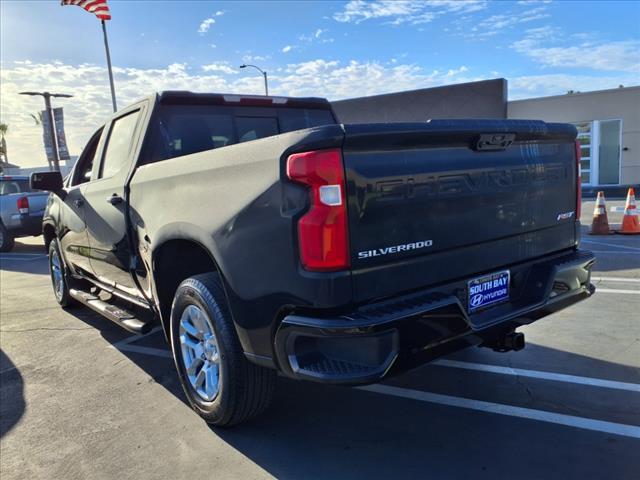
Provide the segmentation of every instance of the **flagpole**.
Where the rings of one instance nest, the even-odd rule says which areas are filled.
[[[110,54],[107,36],[105,20],[101,20],[102,27],[104,39],[108,69],[112,101],[113,107],[113,111],[116,112],[117,110],[115,91],[113,76]]]

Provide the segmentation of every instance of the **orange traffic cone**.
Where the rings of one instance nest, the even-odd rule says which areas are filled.
[[[607,214],[605,203],[604,192],[599,190],[597,197],[594,209],[593,217],[590,234],[595,235],[607,235],[611,233],[610,231]]]
[[[633,188],[629,188],[624,213],[623,219],[619,233],[624,234],[640,234],[640,223],[637,210],[636,208],[635,193]]]

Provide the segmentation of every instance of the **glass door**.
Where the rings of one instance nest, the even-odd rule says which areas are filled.
[[[602,185],[619,184],[620,180],[621,133],[621,120],[607,120],[599,122],[599,137],[598,160],[598,184]]]

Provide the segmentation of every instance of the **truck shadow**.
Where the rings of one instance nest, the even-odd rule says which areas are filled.
[[[21,373],[4,351],[0,349],[0,438],[4,437],[20,420],[25,412],[24,383]]]
[[[637,440],[546,423],[422,402],[353,389],[297,382],[281,378],[274,405],[270,411],[245,425],[231,429],[211,429],[215,434],[275,477],[283,479],[422,478],[513,478],[513,471],[521,478],[549,478],[549,466],[554,465],[553,478],[631,478],[640,461],[629,449],[637,448]],[[631,405],[638,398],[638,393],[607,391],[601,389],[539,381],[427,366],[389,381],[395,386],[546,411],[558,411],[571,415],[597,418],[607,406],[615,410],[628,401],[626,416],[620,423],[639,424],[640,418]],[[579,365],[581,369],[593,369],[595,376],[640,380],[640,370],[621,365],[536,345],[528,345],[530,356],[544,358],[558,366]],[[573,455],[590,458],[577,462],[566,462]],[[475,348],[462,353],[473,361]],[[594,403],[592,411],[584,405],[588,402]],[[565,397],[558,400],[557,388]]]
[[[635,454],[634,439],[547,423],[410,400],[351,388],[328,386],[279,378],[275,401],[268,412],[245,424],[229,429],[211,427],[212,440],[221,439],[270,474],[281,479],[316,478],[320,479],[365,478],[512,478],[514,471],[522,478],[547,478],[552,464],[555,478],[630,478],[632,465],[640,466]],[[639,424],[640,418],[632,411],[639,394],[563,383],[432,366],[423,367],[386,382],[404,388],[548,411],[627,424]],[[640,382],[640,369],[529,343],[524,351],[513,354],[514,363],[523,358],[524,368],[554,371],[636,383]],[[186,402],[171,359],[125,350],[130,347],[145,347],[169,352],[162,331],[127,343],[121,353],[182,402]],[[73,313],[84,322],[99,329],[105,339],[117,348],[129,335],[118,327],[90,312],[79,309]],[[456,360],[504,365],[511,354],[499,355],[484,349],[469,349],[452,356]],[[589,461],[566,462],[567,458],[582,458],[588,451]],[[614,412],[603,414],[609,404]]]

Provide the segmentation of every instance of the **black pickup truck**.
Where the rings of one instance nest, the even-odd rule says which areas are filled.
[[[83,303],[133,333],[147,333],[156,322],[162,326],[172,349],[178,373],[190,404],[208,423],[234,425],[263,411],[271,401],[277,372],[293,378],[348,385],[376,382],[466,346],[479,345],[502,351],[522,349],[525,337],[515,329],[590,296],[595,291],[589,280],[594,254],[579,249],[580,176],[573,125],[513,120],[437,120],[420,123],[338,125],[328,101],[321,99],[164,92],[146,98],[117,113],[92,136],[66,182],[55,172],[31,174],[32,188],[51,191],[43,228],[56,300],[64,307]]]

